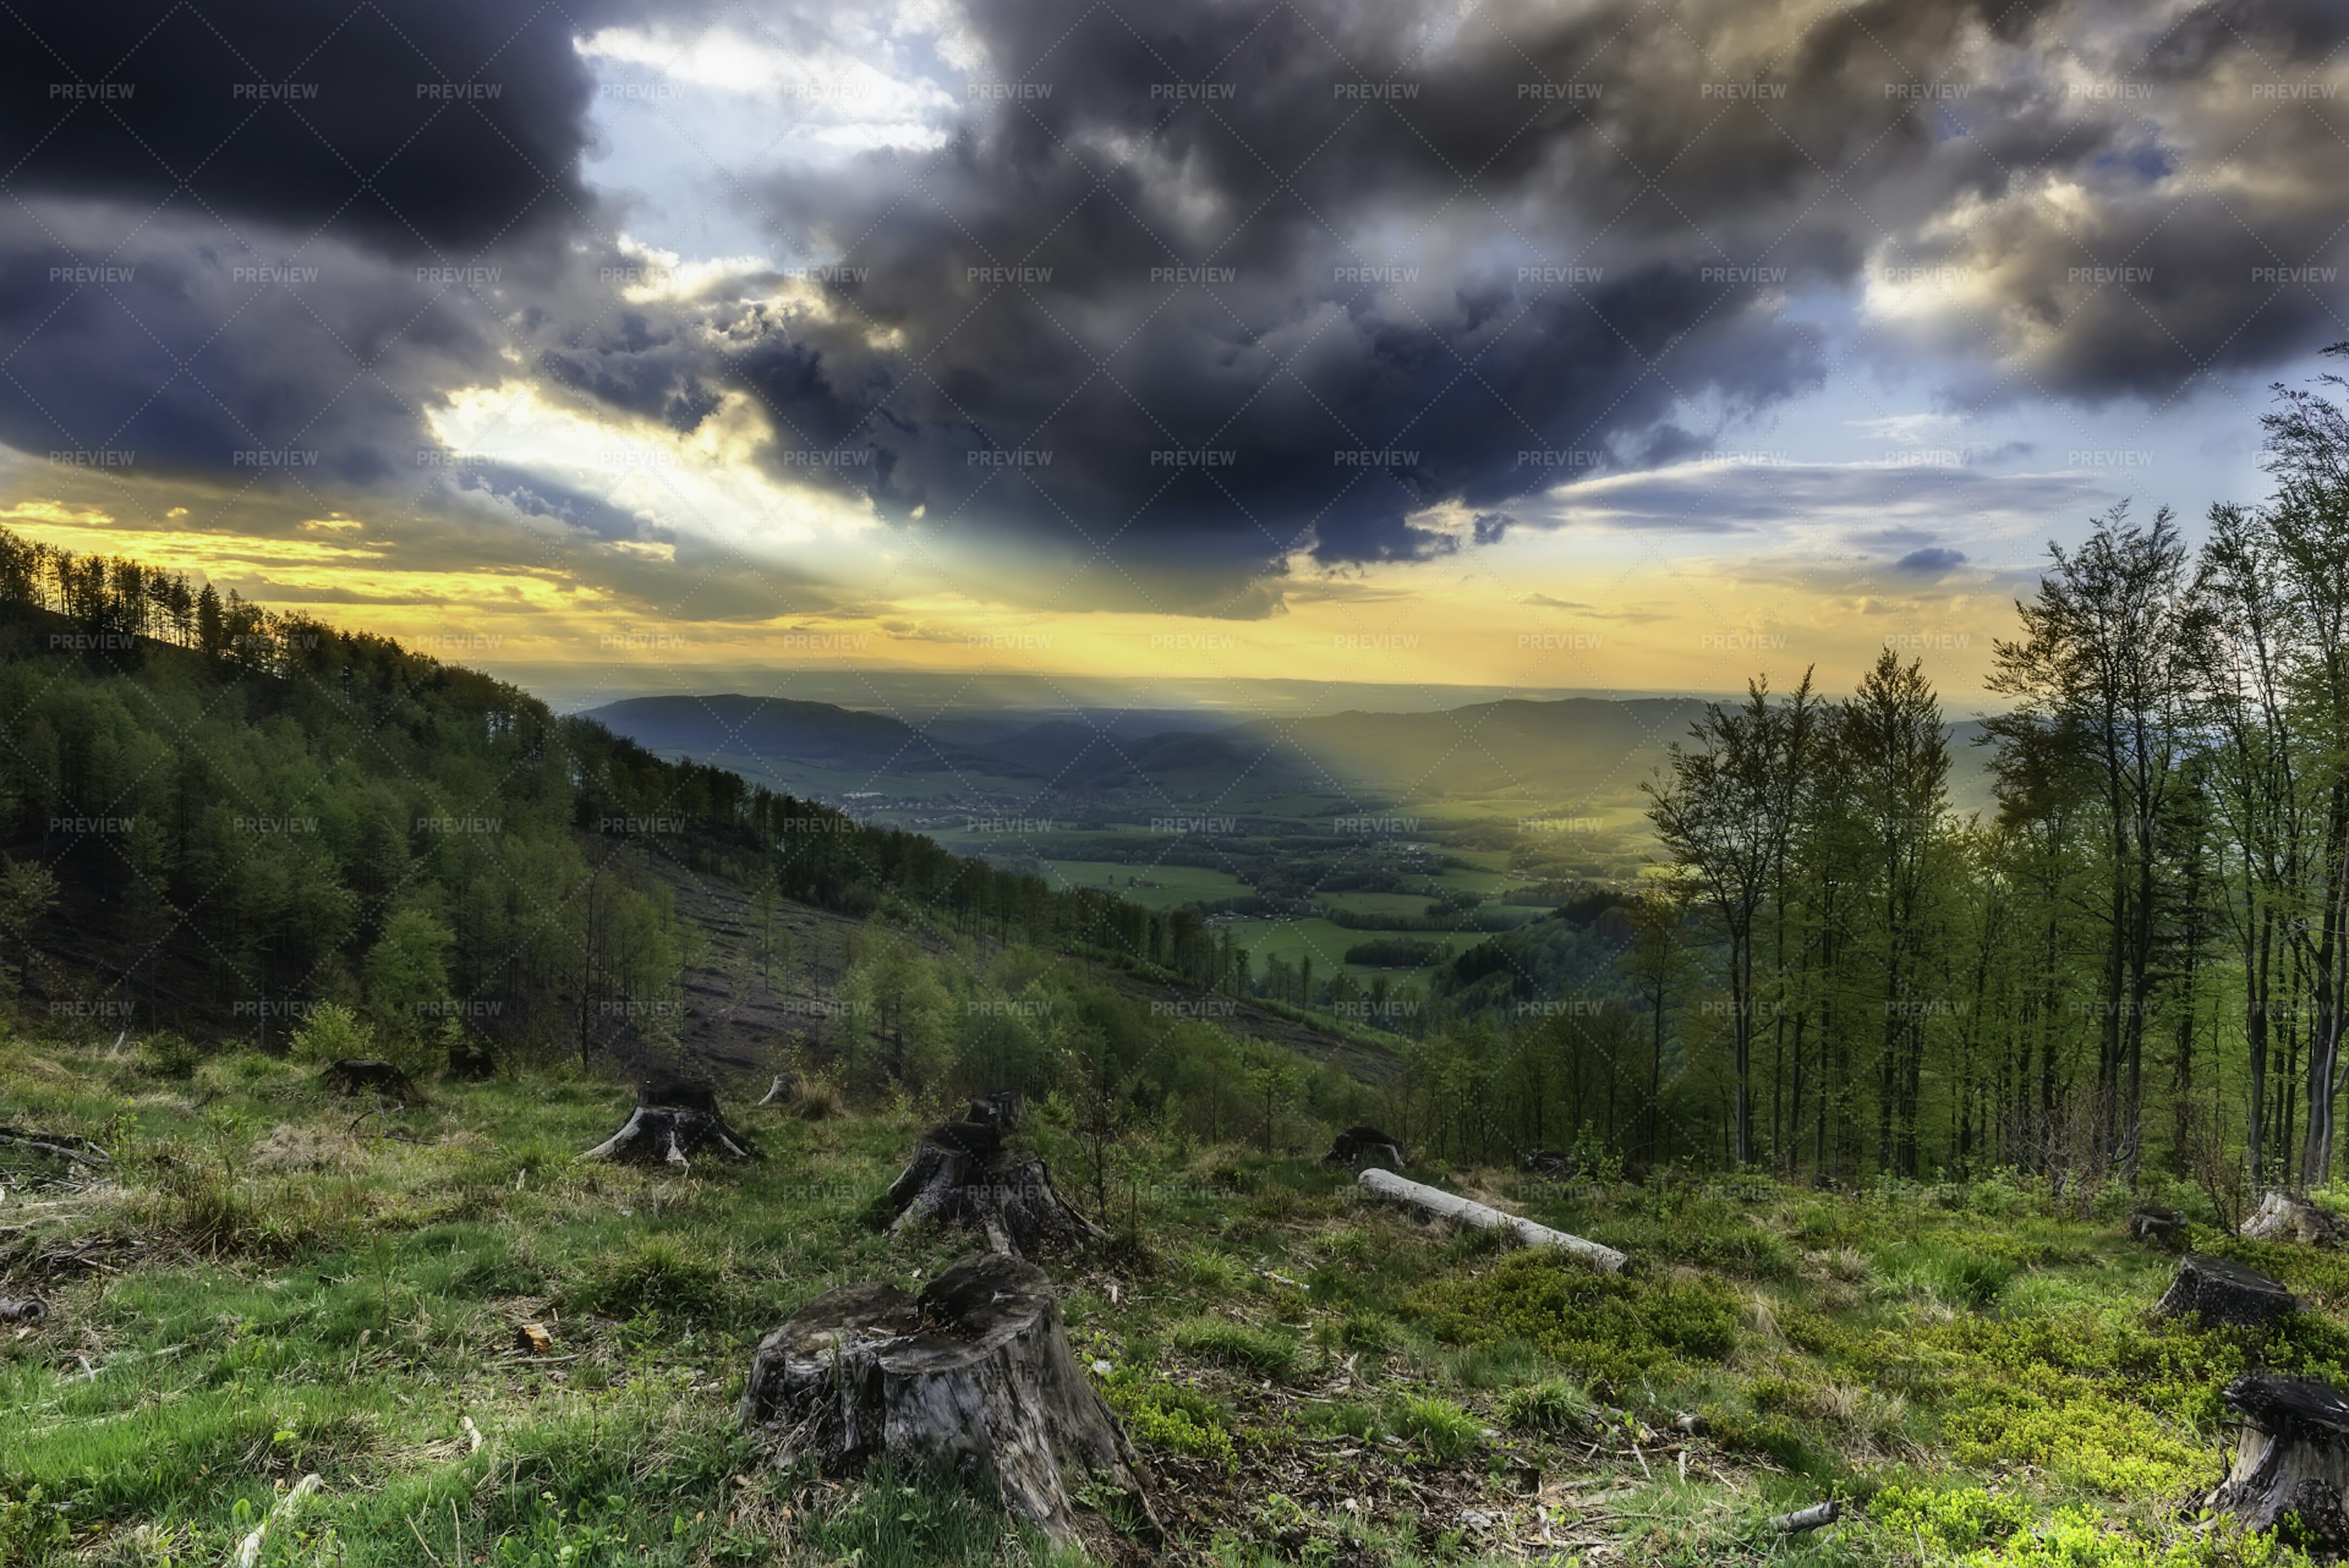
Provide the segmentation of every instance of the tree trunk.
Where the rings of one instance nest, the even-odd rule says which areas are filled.
[[[886,1283],[837,1288],[802,1309],[761,1342],[741,1404],[744,1420],[775,1438],[781,1465],[810,1456],[837,1471],[885,1456],[908,1470],[946,1470],[992,1480],[1006,1507],[1066,1550],[1080,1544],[1071,1488],[1106,1481],[1136,1501],[1154,1532],[1146,1471],[1071,1354],[1050,1283],[1033,1264],[998,1254],[961,1258],[913,1299]]]
[[[2334,1553],[2349,1544],[2349,1520],[2344,1520],[2343,1501],[2349,1486],[2349,1401],[2329,1385],[2312,1379],[2251,1372],[2236,1378],[2224,1392],[2224,1403],[2240,1418],[2236,1455],[2228,1478],[2205,1500],[2208,1508],[2230,1514],[2254,1531],[2296,1520],[2302,1544]]]
[[[2159,1316],[2196,1315],[2205,1326],[2257,1326],[2296,1310],[2298,1301],[2281,1282],[2225,1260],[2191,1253],[2180,1260],[2170,1285],[2154,1310]]]
[[[647,1080],[640,1086],[637,1103],[626,1122],[609,1140],[580,1157],[591,1160],[616,1159],[632,1162],[686,1166],[691,1155],[707,1152],[735,1160],[762,1159],[753,1140],[728,1125],[718,1109],[714,1092],[704,1086]]]
[[[1604,1245],[1398,1176],[1381,1169],[1364,1170],[1357,1182],[1365,1192],[1415,1207],[1432,1215],[1483,1229],[1504,1229],[1515,1232],[1528,1246],[1557,1246],[1579,1255],[1608,1273],[1620,1273],[1630,1262],[1624,1253]]]
[[[886,1195],[893,1234],[926,1222],[973,1224],[982,1231],[997,1252],[1017,1256],[1081,1247],[1107,1238],[1103,1229],[1069,1205],[1057,1192],[1044,1161],[1031,1153],[1004,1148],[999,1122],[969,1120],[942,1124],[926,1134]]]
[[[2309,1202],[2275,1189],[2265,1193],[2259,1208],[2241,1226],[2241,1235],[2252,1240],[2293,1242],[2307,1244],[2337,1244],[2343,1238],[2343,1222]]]

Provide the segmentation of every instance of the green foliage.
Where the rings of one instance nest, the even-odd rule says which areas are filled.
[[[574,1308],[626,1319],[653,1312],[692,1319],[709,1317],[719,1311],[727,1298],[726,1271],[722,1264],[675,1235],[657,1233],[640,1238],[625,1250],[598,1260],[571,1294]]]
[[[12,1500],[5,1492],[0,1492],[0,1563],[14,1568],[43,1568],[69,1560],[70,1531],[61,1512],[36,1484],[20,1499]]]
[[[1278,1382],[1288,1381],[1295,1372],[1300,1346],[1293,1336],[1218,1317],[1198,1316],[1177,1322],[1171,1330],[1171,1343],[1183,1351],[1257,1377]]]
[[[171,1081],[183,1081],[192,1077],[207,1057],[202,1048],[177,1032],[163,1029],[149,1036],[140,1044],[140,1057],[149,1070],[159,1078]]]
[[[2067,1507],[2044,1524],[2013,1534],[2001,1548],[1980,1551],[1963,1560],[1968,1568],[2308,1568],[2310,1558],[2272,1533],[2251,1533],[2223,1520],[2209,1525],[2157,1532],[2110,1519],[2086,1509]]]
[[[1478,1277],[1441,1282],[1422,1292],[1412,1304],[1417,1315],[1438,1338],[1458,1344],[1492,1345],[1513,1339],[1525,1341],[1578,1374],[1619,1388],[1675,1358],[1714,1362],[1727,1357],[1736,1344],[1738,1296],[1716,1278],[1669,1279],[1610,1274],[1554,1250],[1529,1250],[1509,1255]]]
[[[351,1009],[338,1003],[326,1002],[313,1008],[296,1027],[288,1047],[293,1059],[307,1064],[321,1065],[342,1059],[370,1057],[375,1048],[375,1030]]]
[[[1237,1469],[1237,1450],[1222,1408],[1196,1391],[1161,1381],[1112,1381],[1105,1397],[1123,1416],[1127,1434],[1137,1442],[1185,1456],[1210,1460],[1229,1470]]]
[[[1511,1430],[1526,1434],[1556,1435],[1584,1430],[1594,1418],[1594,1405],[1586,1388],[1561,1378],[1548,1378],[1504,1391],[1498,1409],[1504,1424]]]
[[[815,1562],[855,1564],[860,1568],[992,1568],[1004,1550],[1006,1531],[1000,1513],[948,1478],[903,1477],[885,1460],[868,1472],[863,1484],[843,1505],[818,1514],[806,1524],[802,1534]]]
[[[1385,1424],[1433,1458],[1447,1461],[1463,1458],[1483,1445],[1485,1429],[1475,1416],[1456,1403],[1435,1397],[1412,1395],[1395,1399],[1388,1408]]]

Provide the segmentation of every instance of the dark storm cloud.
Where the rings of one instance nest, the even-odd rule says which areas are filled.
[[[1963,552],[1946,547],[1928,547],[1910,552],[1894,562],[1894,570],[1902,573],[1937,580],[1963,565],[1968,558]]]
[[[0,129],[14,191],[161,205],[231,225],[251,219],[303,231],[322,225],[402,254],[458,255],[585,210],[577,166],[594,84],[572,45],[572,27],[598,7],[547,7],[533,0],[393,0],[357,5],[318,5],[306,0],[232,0],[198,6],[165,0],[12,6],[0,20]]]
[[[959,24],[976,54],[959,130],[943,148],[785,165],[737,191],[792,270],[622,294],[644,271],[580,182],[596,89],[574,37],[639,20],[689,36],[697,14],[631,3],[312,5],[247,0],[194,10],[143,1],[7,13],[0,89],[0,442],[33,454],[107,450],[302,500],[350,492],[621,541],[635,515],[523,468],[436,470],[429,416],[455,388],[528,378],[548,400],[692,430],[747,392],[777,434],[761,459],[778,478],[869,497],[884,517],[1003,567],[990,590],[1071,602],[1264,615],[1279,608],[1268,581],[1301,552],[1327,565],[1427,558],[1560,521],[1559,485],[1683,462],[1827,374],[1832,347],[1791,304],[1908,289],[1863,350],[1933,362],[1962,397],[2171,397],[2209,369],[2241,370],[2340,336],[2337,106],[2349,10],[2323,0],[2220,0],[2159,23],[2110,0],[1686,0],[1431,6],[1423,0],[1247,0],[1113,8],[1085,0],[976,0]],[[1834,470],[1761,473],[1724,499],[1702,474],[1586,499],[1615,524],[1727,530],[1843,508],[1875,486],[1913,508],[1940,482]],[[824,29],[781,6],[751,30],[778,47]],[[1018,563],[1092,564],[1080,587]]]
[[[981,0],[970,18],[986,52],[964,134],[934,154],[874,153],[838,170],[777,177],[765,194],[778,241],[850,271],[822,314],[730,324],[731,373],[773,411],[792,465],[843,444],[878,449],[870,467],[835,470],[894,515],[1160,565],[1211,559],[1246,575],[1304,546],[1324,563],[1423,557],[1452,545],[1424,521],[1438,502],[1489,514],[1565,480],[1702,453],[1725,422],[1818,382],[1818,344],[1781,310],[1791,293],[1857,285],[1864,265],[1946,273],[1973,293],[1938,331],[2018,392],[2170,396],[2205,366],[2267,363],[2326,334],[2323,290],[2263,281],[2260,267],[2304,263],[2341,222],[2331,128],[2259,88],[2323,64],[2345,25],[2313,4],[2210,5],[2158,42],[2108,7],[1984,4],[1484,5],[1455,15],[1414,4],[1230,5],[1109,11],[1081,0]],[[2231,203],[2273,220],[2256,240],[2213,210]],[[2226,188],[2249,158],[2261,180]]]

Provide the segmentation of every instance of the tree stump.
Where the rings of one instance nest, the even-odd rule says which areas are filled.
[[[989,1125],[1006,1132],[1014,1128],[1024,1119],[1026,1108],[1024,1094],[1015,1088],[973,1099],[969,1102],[966,1120]]]
[[[609,1140],[581,1156],[592,1160],[614,1159],[640,1163],[665,1163],[683,1168],[693,1155],[705,1151],[736,1160],[756,1160],[762,1157],[750,1137],[730,1127],[719,1110],[714,1091],[707,1086],[650,1079],[639,1086],[637,1102],[626,1122]]]
[[[1323,1162],[1359,1168],[1368,1163],[1399,1168],[1408,1163],[1403,1145],[1377,1129],[1366,1126],[1356,1126],[1338,1134]]]
[[[2206,1506],[2230,1514],[2254,1530],[2291,1527],[2298,1543],[2333,1553],[2349,1547],[2349,1518],[2344,1518],[2344,1495],[2349,1491],[2349,1399],[2321,1380],[2250,1372],[2236,1378],[2223,1393],[2224,1403],[2240,1418],[2235,1458],[2228,1478],[2206,1499]]]
[[[1002,1128],[988,1122],[968,1120],[941,1124],[924,1136],[907,1166],[888,1190],[885,1202],[893,1235],[924,1222],[972,1223],[983,1231],[997,1252],[1019,1256],[1082,1246],[1107,1237],[1101,1227],[1069,1205],[1056,1191],[1044,1161],[1032,1154],[1004,1147]]]
[[[1526,1173],[1557,1181],[1571,1180],[1579,1173],[1578,1162],[1572,1155],[1545,1149],[1536,1149],[1524,1155],[1520,1162],[1520,1170]]]
[[[322,1072],[326,1082],[336,1092],[347,1096],[368,1090],[403,1099],[419,1098],[416,1086],[400,1068],[388,1060],[373,1058],[345,1058],[329,1063]]]
[[[2139,1243],[2166,1245],[2182,1242],[2189,1226],[2188,1217],[2180,1211],[2167,1207],[2148,1205],[2137,1208],[2130,1216],[2127,1228],[2130,1238]]]
[[[2265,1193],[2258,1210],[2241,1224],[2240,1234],[2249,1239],[2327,1245],[2337,1244],[2344,1239],[2344,1226],[2338,1219],[2308,1201],[2275,1189]]]
[[[2196,1315],[2205,1324],[2255,1327],[2297,1309],[2297,1299],[2282,1283],[2229,1261],[2199,1253],[2189,1253],[2180,1259],[2171,1284],[2154,1311],[2161,1316]]]
[[[1119,1488],[1135,1500],[1154,1532],[1159,1527],[1147,1497],[1147,1472],[1071,1354],[1050,1284],[1034,1264],[999,1254],[972,1254],[959,1260],[912,1298],[887,1283],[837,1288],[802,1308],[761,1342],[741,1404],[743,1419],[776,1439],[780,1464],[809,1456],[836,1472],[885,1455],[905,1469],[943,1470],[991,1479],[1005,1506],[1065,1549],[1079,1544],[1071,1491],[1091,1478]]]
[[[451,1041],[447,1049],[448,1069],[457,1078],[478,1081],[496,1077],[496,1059],[494,1051],[487,1040],[478,1036],[468,1034],[460,1039]]]

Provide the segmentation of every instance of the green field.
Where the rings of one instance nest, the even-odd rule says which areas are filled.
[[[1347,1174],[1315,1160],[1330,1129],[1292,1109],[1271,1129],[1237,1118],[1222,1138],[1128,1136],[1111,1218],[1137,1227],[1090,1259],[1050,1258],[1074,1351],[1154,1471],[1168,1560],[1236,1568],[1297,1563],[1402,1568],[1542,1560],[1666,1568],[1734,1562],[1805,1568],[2285,1568],[2298,1554],[2180,1515],[2225,1470],[2220,1387],[2246,1367],[2349,1376],[2349,1264],[2323,1249],[2239,1242],[2198,1223],[2191,1240],[2286,1280],[2305,1308],[2261,1330],[2208,1328],[2149,1315],[2174,1260],[2121,1237],[2127,1191],[2054,1199],[2043,1182],[1880,1183],[1838,1196],[1749,1180],[1532,1181],[1510,1166],[1419,1156],[1411,1171],[1625,1250],[1639,1266],[1622,1277],[1361,1202]],[[13,1568],[221,1563],[300,1477],[317,1488],[265,1541],[264,1568],[576,1568],[1066,1563],[952,1480],[778,1469],[735,1414],[753,1345],[788,1313],[840,1283],[883,1278],[913,1288],[975,1243],[957,1231],[889,1237],[865,1216],[925,1123],[908,1104],[811,1119],[736,1105],[769,1157],[755,1166],[632,1171],[577,1161],[626,1110],[626,1086],[553,1071],[430,1088],[424,1102],[359,1119],[305,1068],[242,1053],[170,1077],[136,1052],[0,1040],[0,1121],[101,1140],[114,1161],[103,1179],[44,1189],[19,1166],[1,1219],[0,1287],[48,1298],[46,1321],[0,1338],[0,1560]],[[1103,1510],[1088,1536],[1102,1563],[1148,1562],[1132,1508],[1088,1492]],[[1831,1529],[1783,1537],[1770,1516],[1834,1496],[1848,1510]],[[1061,1173],[1081,1168],[1069,1131],[1047,1117],[1027,1133]],[[552,1356],[513,1348],[525,1321],[550,1326]]]

